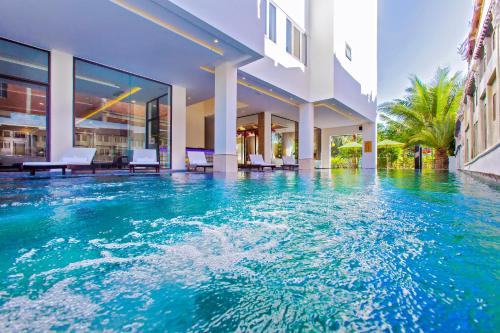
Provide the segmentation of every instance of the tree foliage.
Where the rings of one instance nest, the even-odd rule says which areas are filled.
[[[386,130],[395,134],[392,139],[399,139],[409,145],[424,145],[436,149],[436,161],[442,158],[443,168],[447,168],[447,156],[452,154],[454,149],[454,135],[456,116],[459,109],[463,94],[463,82],[460,73],[450,74],[449,68],[438,68],[434,80],[428,84],[424,83],[416,75],[410,78],[411,85],[406,91],[406,97],[380,105],[379,111]]]

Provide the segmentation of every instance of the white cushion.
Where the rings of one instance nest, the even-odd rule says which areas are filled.
[[[61,162],[25,162],[24,161],[23,166],[41,166],[39,167],[48,166],[46,167],[52,166],[56,167],[57,166],[63,166],[67,165],[67,163]]]
[[[157,153],[155,149],[134,149],[133,156],[133,161],[131,162],[147,163],[154,162],[158,162],[157,155]]]
[[[188,154],[189,164],[192,165],[207,165],[208,163],[206,159],[205,154],[204,152],[194,151],[188,151],[187,154]]]
[[[89,165],[91,164],[96,152],[96,148],[71,147],[66,150],[60,160],[60,162],[64,162],[69,164],[74,163],[85,165]]]

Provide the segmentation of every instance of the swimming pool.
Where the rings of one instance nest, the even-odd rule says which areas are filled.
[[[447,173],[379,172],[326,171],[310,174],[286,172],[240,174],[232,179],[199,174],[177,174],[157,176],[121,176],[0,180],[0,331],[38,330],[191,331],[232,331],[236,330],[271,331],[333,331],[341,329],[363,331],[391,329],[395,331],[498,331],[500,324],[500,302],[497,288],[500,276],[500,192],[498,186]]]

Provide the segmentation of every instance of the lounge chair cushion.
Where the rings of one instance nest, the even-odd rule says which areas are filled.
[[[40,166],[40,167],[47,166],[53,166],[76,165],[91,165],[93,159],[97,148],[90,148],[72,147],[67,149],[66,149],[61,158],[60,161],[46,162],[24,162],[22,166],[35,166],[33,167]]]
[[[250,156],[250,160],[252,165],[261,166],[274,166],[274,164],[268,163],[266,163],[263,159],[262,155],[258,154],[253,155],[252,153]]]
[[[149,161],[134,161],[129,163],[131,165],[136,165],[141,166],[146,165],[150,165],[154,166],[155,165],[159,165],[159,162]]]
[[[282,157],[283,161],[283,164],[286,165],[291,165],[293,166],[298,165],[296,162],[295,158],[292,156],[284,156]]]
[[[188,155],[189,165],[194,166],[202,166],[210,167],[213,165],[209,163],[208,163],[204,152],[196,151],[188,151],[187,153]]]
[[[23,165],[29,167],[29,166],[38,167],[36,166],[40,167],[47,166],[47,167],[52,166],[56,167],[59,166],[66,166],[67,164],[68,163],[60,162],[24,162]]]
[[[135,149],[133,155],[133,160],[130,164],[134,165],[139,164],[146,164],[153,163],[150,165],[154,165],[154,163],[159,163],[157,157],[157,153],[155,149]]]

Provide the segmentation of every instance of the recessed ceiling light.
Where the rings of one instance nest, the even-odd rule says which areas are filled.
[[[218,39],[214,39],[213,41],[215,44],[219,43],[219,40]]]
[[[188,100],[191,100],[191,97],[187,97]]]
[[[246,77],[242,77],[243,80],[246,80]]]
[[[134,104],[137,102],[134,100],[130,101]]]
[[[38,104],[43,106],[45,104],[41,102]]]

